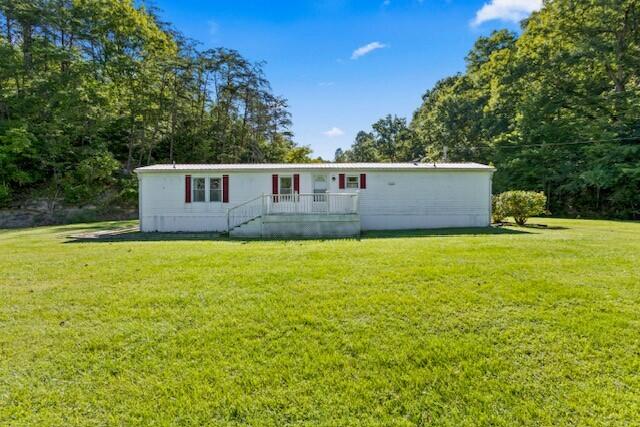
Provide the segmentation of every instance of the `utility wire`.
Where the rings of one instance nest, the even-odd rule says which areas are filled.
[[[528,144],[514,145],[492,145],[484,143],[469,146],[470,149],[477,148],[507,149],[525,148],[530,147],[542,147],[561,146],[585,144],[590,144],[612,142],[617,142],[636,141],[640,142],[640,135],[635,137],[625,137],[612,139],[592,140],[576,141],[553,143]]]

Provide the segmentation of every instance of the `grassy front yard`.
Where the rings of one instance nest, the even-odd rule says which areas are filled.
[[[282,425],[291,424],[346,425],[632,425],[640,419],[640,223],[544,219],[532,221],[550,225],[548,229],[516,228],[480,233],[472,230],[371,235],[360,240],[243,242],[200,240],[192,235],[173,240],[76,242],[67,237],[82,230],[123,224],[97,224],[0,231],[0,425],[128,425],[141,424]]]

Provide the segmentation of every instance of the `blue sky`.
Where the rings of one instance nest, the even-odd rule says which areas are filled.
[[[541,0],[302,0],[295,1],[272,0],[154,0],[152,4],[159,8],[161,17],[187,36],[199,41],[202,48],[222,46],[235,49],[252,61],[266,61],[265,71],[275,93],[289,99],[296,143],[311,146],[315,155],[331,160],[337,147],[348,148],[359,130],[368,130],[373,122],[389,113],[409,118],[420,103],[422,94],[439,79],[463,70],[465,56],[477,37],[498,28],[518,29],[517,21],[541,5]]]

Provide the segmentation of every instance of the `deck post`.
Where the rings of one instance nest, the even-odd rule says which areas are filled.
[[[265,193],[262,193],[261,200],[261,209],[260,230],[260,237],[263,238],[264,236],[264,220],[266,213],[265,207],[266,205],[266,200]]]

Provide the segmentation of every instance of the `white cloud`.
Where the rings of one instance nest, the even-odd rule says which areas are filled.
[[[360,47],[353,51],[351,58],[352,59],[354,60],[359,58],[375,50],[387,47],[388,46],[379,42],[376,41]]]
[[[344,131],[339,128],[335,127],[332,127],[330,130],[323,132],[324,135],[329,137],[332,138],[338,137],[344,135]]]
[[[490,3],[485,3],[481,9],[477,11],[476,16],[470,25],[476,26],[488,21],[495,20],[518,22],[526,17],[531,13],[538,10],[542,7],[543,0],[491,0]]]

